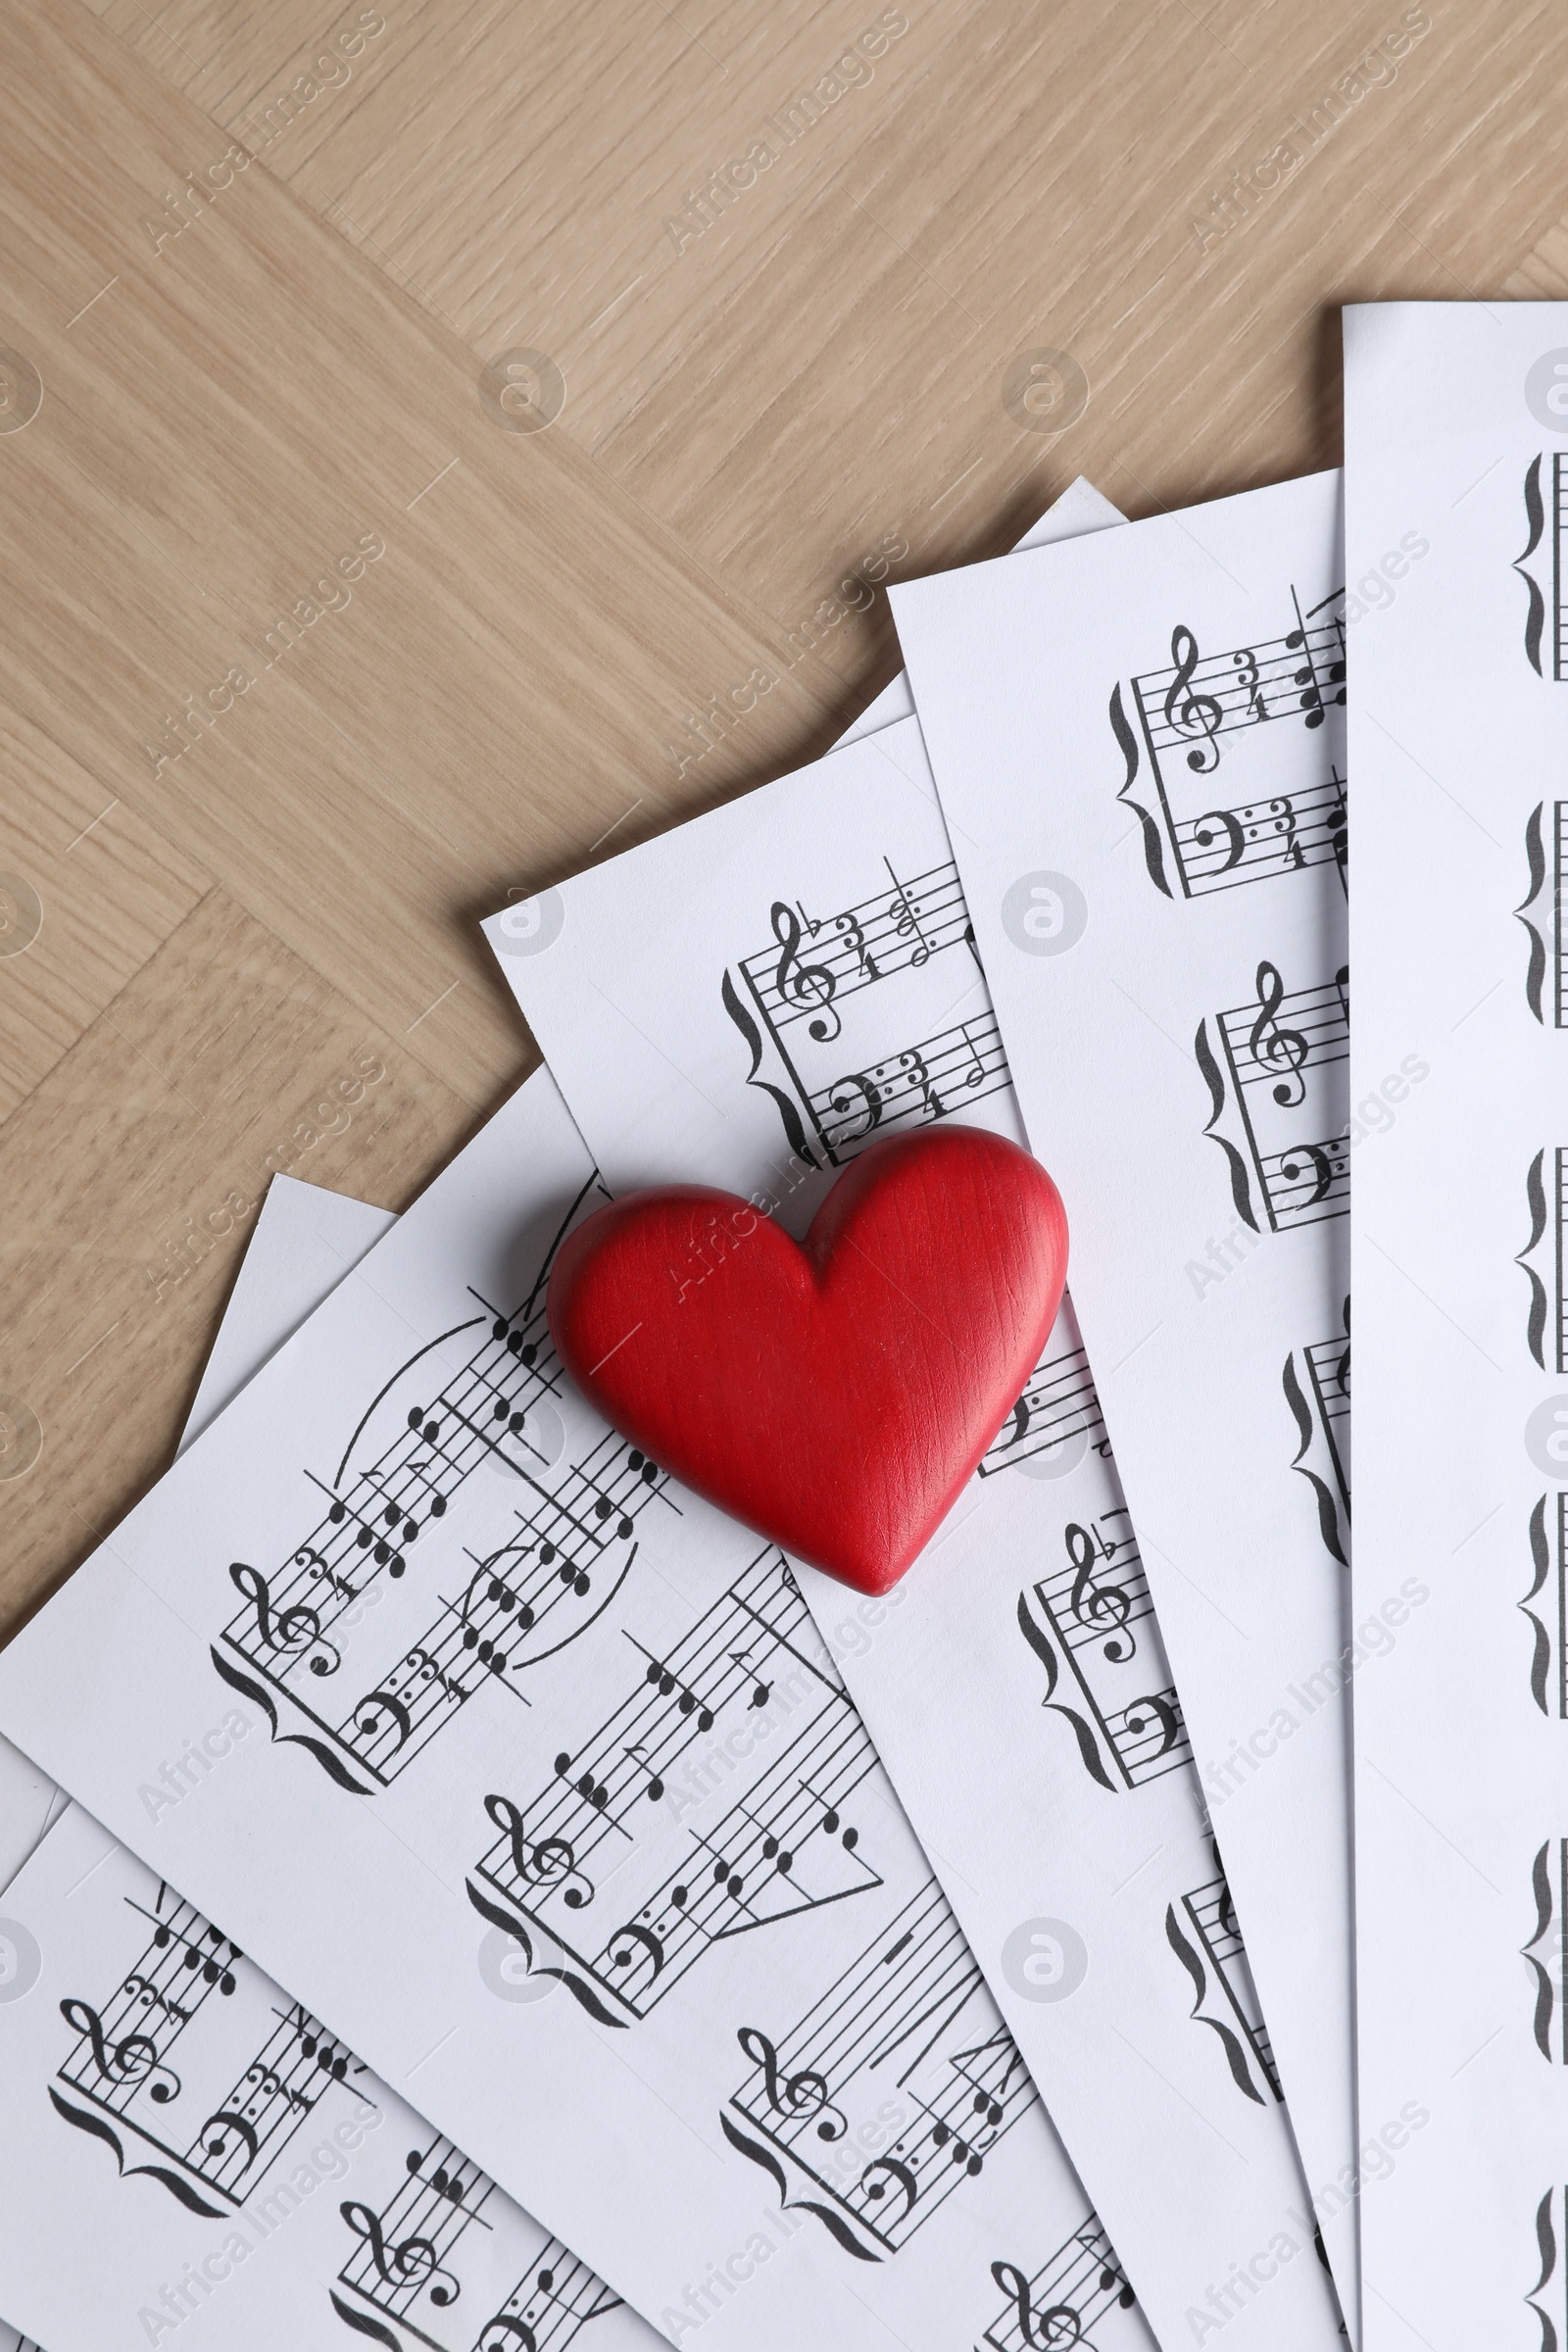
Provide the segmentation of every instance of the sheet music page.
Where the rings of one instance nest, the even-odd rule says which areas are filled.
[[[1348,1790],[1348,1140],[1343,600],[1337,476],[1326,474],[892,590],[922,727],[1031,1142],[1061,1187],[1072,1232],[1072,1289],[1329,2253],[1353,2304],[1355,2209]]]
[[[298,2006],[74,1806],[57,1843],[22,1883],[0,1890],[0,2292],[58,2352],[100,2352],[166,2341],[241,2352],[258,2345],[340,2346],[345,2327],[403,2352],[416,2340],[446,2352],[564,2352],[594,2320],[596,2352],[638,2352],[661,2341],[609,2290],[328,2036],[306,2026]],[[339,1275],[388,1229],[388,1213],[282,1176],[269,1189],[181,1446],[219,1409],[218,1381],[237,1391],[324,1295],[322,1250]],[[48,1787],[8,1742],[0,1746],[0,1820],[23,1769]],[[0,2323],[0,2352],[25,2352],[24,2339]],[[317,2221],[282,2232],[282,2224],[309,2202]],[[98,2005],[59,1986],[69,1981],[92,1988]],[[70,2258],[82,2243],[96,2250],[91,2264]],[[246,2292],[218,2293],[241,2277]]]
[[[264,2344],[331,2352],[359,2337],[405,2352],[421,2343],[439,2352],[653,2351],[661,2340],[597,2278],[200,1915],[73,1804],[0,1899],[0,2250],[5,2305],[52,2352],[136,2352],[172,2341],[188,2352],[253,2352]]]
[[[605,1196],[552,1081],[541,1071],[502,1110],[0,1657],[0,1725],[97,1816],[666,2335],[793,2351],[803,2340],[1022,2345],[1030,2313],[1062,2311],[1102,2352],[1148,2345],[1147,2328],[785,1562],[613,1437],[563,1384],[543,1321],[543,1285],[558,1237]],[[196,1746],[237,1710],[246,1727],[205,1763]]]
[[[393,1222],[390,1213],[291,1177],[277,1175],[270,1185],[180,1441],[181,1452],[270,1355],[320,1302],[346,1270]],[[28,1757],[0,1738],[0,1889],[15,1876],[70,1800]]]
[[[1388,2124],[1386,2178],[1365,2194],[1367,2342],[1380,2352],[1431,2340],[1544,2348],[1568,2341],[1568,2148],[1563,2126],[1568,1794],[1568,1298],[1564,1237],[1568,1200],[1568,306],[1458,303],[1350,309],[1346,315],[1348,562],[1359,813],[1352,921],[1361,970],[1350,1094],[1368,1140],[1354,1165],[1359,1405],[1377,1438],[1364,1456],[1355,1615],[1388,1625],[1383,1653],[1355,1678],[1359,2064],[1363,2135]],[[1405,2147],[1397,2126],[1414,2108],[1424,2125]]]
[[[66,1802],[48,1776],[10,1742],[0,1739],[0,1888],[11,1880],[32,1852]]]
[[[392,1213],[281,1173],[271,1177],[179,1443],[183,1452],[274,1351],[325,1298],[347,1271],[395,1222]]]
[[[1084,477],[1079,475],[1017,542],[1019,549],[1047,545],[1066,537],[1119,523],[1126,517]],[[902,670],[837,740],[834,749],[841,748],[914,714],[914,705],[906,673]]]
[[[1223,2326],[1234,2345],[1333,2344],[1339,2329],[1259,2010],[1085,1350],[1069,1302],[1023,1396],[930,1551],[886,1600],[868,1601],[798,1563],[796,1575],[1160,2340],[1200,2340]],[[912,717],[492,918],[486,930],[612,1190],[693,1179],[736,1191],[800,1233],[834,1176],[868,1140],[952,1115],[1022,1140],[1016,1103],[917,723]],[[724,1237],[697,1228],[680,1279],[723,1281]]]

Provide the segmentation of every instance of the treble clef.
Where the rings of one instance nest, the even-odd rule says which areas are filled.
[[[1037,2311],[1032,2303],[1030,2281],[1016,2266],[1004,2260],[992,2263],[992,2276],[999,2288],[1014,2302],[1021,2342],[1025,2346],[1038,2348],[1038,2352],[1054,2352],[1082,2340],[1082,2321],[1077,2311],[1067,2304],[1054,2304]]]
[[[74,2031],[88,2037],[99,2073],[108,2081],[135,2084],[149,2081],[149,2096],[158,2104],[167,2105],[179,2095],[179,2079],[160,2063],[157,2045],[150,2037],[134,2033],[112,2044],[107,2040],[103,2020],[90,2005],[72,1996],[60,2001],[61,2014]]]
[[[1256,973],[1258,1011],[1248,1042],[1253,1060],[1266,1070],[1287,1073],[1271,1090],[1274,1101],[1283,1107],[1298,1105],[1305,1097],[1305,1082],[1300,1073],[1309,1055],[1308,1042],[1302,1032],[1281,1025],[1277,1015],[1286,996],[1281,974],[1270,961],[1260,961]]]
[[[1096,1575],[1100,1557],[1093,1536],[1084,1527],[1072,1522],[1063,1533],[1069,1558],[1076,1569],[1070,1603],[1075,1619],[1096,1635],[1106,1634],[1102,1652],[1109,1663],[1127,1662],[1136,1652],[1136,1640],[1126,1629],[1132,1604],[1125,1589],[1111,1582],[1098,1583]]]
[[[823,2119],[817,2124],[817,2137],[827,2141],[842,2139],[848,2128],[847,2119],[829,2100],[827,2079],[810,2069],[781,2078],[777,2051],[766,2034],[747,2026],[738,2031],[737,2039],[747,2057],[762,2068],[768,2104],[777,2114],[807,2118],[816,2115]]]
[[[305,1603],[295,1603],[274,1614],[268,1578],[245,1562],[231,1562],[228,1573],[234,1586],[253,1606],[259,1638],[268,1647],[298,1656],[310,1649],[309,1672],[322,1677],[336,1671],[341,1662],[338,1652],[321,1639],[319,1617]]]
[[[340,2204],[340,2214],[352,2231],[368,2245],[372,2262],[382,2282],[390,2287],[428,2285],[429,2301],[442,2309],[457,2301],[461,2288],[455,2276],[440,2265],[433,2241],[414,2234],[389,2247],[383,2232],[379,2216],[366,2206],[351,2199]]]
[[[782,999],[799,1008],[813,1006],[822,1008],[808,1024],[808,1034],[818,1042],[829,1042],[841,1033],[842,1023],[832,1004],[837,986],[833,972],[824,965],[806,962],[801,956],[802,927],[793,909],[784,902],[776,902],[770,909],[770,923],[781,952],[775,974],[775,985]]]
[[[550,1890],[561,1888],[565,1906],[574,1910],[583,1909],[593,1899],[594,1886],[577,1867],[574,1848],[568,1839],[554,1836],[528,1842],[524,1818],[511,1798],[491,1793],[484,1798],[485,1809],[493,1824],[509,1840],[514,1870],[524,1884]]]
[[[1177,666],[1164,701],[1164,721],[1184,735],[1200,734],[1204,740],[1187,752],[1187,763],[1194,772],[1203,773],[1218,765],[1219,750],[1214,740],[1221,727],[1223,714],[1220,703],[1212,695],[1189,691],[1200,658],[1194,633],[1183,624],[1178,624],[1171,637],[1171,659]]]

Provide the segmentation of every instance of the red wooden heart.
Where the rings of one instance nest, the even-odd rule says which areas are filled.
[[[1063,1204],[1048,1173],[1018,1147],[981,1130],[945,1126],[870,1146],[831,1189],[801,1246],[745,1200],[708,1188],[670,1187],[628,1196],[589,1217],[562,1246],[549,1281],[548,1319],[561,1358],[579,1387],[614,1427],[699,1493],[792,1553],[870,1594],[886,1592],[906,1571],[956,1500],[1037,1363],[1058,1310],[1068,1247]]]

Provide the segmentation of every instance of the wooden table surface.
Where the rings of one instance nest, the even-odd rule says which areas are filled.
[[[1337,462],[1340,304],[1348,299],[1568,293],[1568,230],[1554,130],[1568,59],[1568,14],[1522,0],[1350,7],[1346,0],[384,0],[335,11],[330,0],[18,0],[0,19],[0,501],[6,552],[0,665],[0,1634],[37,1605],[166,1464],[270,1171],[277,1170],[402,1206],[538,1058],[477,934],[494,906],[816,755],[898,665],[884,581],[1001,551],[1080,471],[1135,515]]]

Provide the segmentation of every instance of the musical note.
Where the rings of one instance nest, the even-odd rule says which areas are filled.
[[[244,1562],[232,1578],[249,1605],[229,1623],[213,1657],[224,1679],[256,1699],[262,1687],[298,1704],[306,1719],[297,1731],[274,1718],[272,1737],[301,1744],[338,1786],[363,1794],[400,1775],[480,1689],[500,1689],[526,1705],[514,1678],[554,1657],[581,1636],[612,1603],[636,1555],[636,1519],[651,1504],[675,1509],[658,1464],[609,1431],[547,1489],[528,1470],[534,1451],[519,1431],[561,1377],[538,1302],[517,1322],[493,1315],[435,1404],[396,1408],[407,1433],[380,1449],[344,1494],[331,1494],[313,1542],[291,1547],[289,1569],[272,1585]],[[449,1489],[497,1456],[517,1479],[519,1535],[475,1565],[462,1593],[431,1596],[432,1620],[397,1663],[333,1720],[322,1721],[311,1684],[342,1663],[326,1633],[376,1577],[403,1575],[403,1551],[382,1558],[386,1530],[407,1547],[424,1523],[443,1516]],[[338,1562],[360,1561],[356,1576],[341,1576]],[[495,1418],[496,1403],[508,1404],[504,1428]]]
[[[760,1709],[767,1706],[771,1693],[771,1685],[759,1678],[755,1684],[750,1703],[751,1708]],[[746,1670],[749,1666],[750,1650],[733,1650],[729,1654],[734,1663]]]
[[[1063,1531],[1067,1564],[1037,1584],[1017,1596],[1018,1631],[1039,1660],[1047,1680],[1041,1707],[1069,1724],[1085,1770],[1106,1791],[1135,1788],[1190,1762],[1190,1744],[1154,1619],[1147,1580],[1130,1527],[1109,1535],[1105,1522],[1126,1517],[1121,1509],[1089,1527],[1074,1522]],[[1123,1675],[1143,1646],[1148,1653],[1139,1675],[1146,1688],[1127,1696]],[[1124,1554],[1113,1581],[1099,1574],[1113,1549]],[[1146,1687],[1155,1676],[1166,1678],[1162,1687]]]
[[[505,2305],[487,2321],[478,2337],[474,2352],[539,2352],[548,2341],[548,2352],[564,2352],[586,2323],[618,2306],[618,2299],[558,2240],[552,2240],[507,2299]]]
[[[338,2082],[346,2077],[351,2056],[320,2031],[302,2009],[297,2007],[290,2022],[290,2031],[296,2035],[301,2057]]]
[[[648,1783],[644,1792],[648,1800],[657,1802],[662,1799],[664,1792],[664,1783],[658,1773],[648,1766]],[[640,1763],[647,1764],[643,1752],[643,1741],[627,1744],[624,1752]]]
[[[1263,2093],[1253,2079],[1253,2065],[1276,2102],[1283,2095],[1265,2026],[1222,1870],[1215,1879],[1184,1894],[1166,1913],[1166,1937],[1196,1989],[1192,2017],[1215,2034],[1223,2050],[1228,2072],[1237,2089],[1254,2104],[1264,2105]]]
[[[989,2152],[1037,2095],[940,1891],[930,1881],[791,2032],[778,2036],[748,2027],[738,2038],[753,2067],[722,2119],[726,2138],[737,2153],[778,2177],[781,2159],[812,2184],[806,2209],[835,2208],[833,2234],[870,2256],[893,2253],[965,2181],[979,2177]],[[825,2147],[855,2140],[857,2127],[890,2091],[917,2118],[849,2179],[831,2165]]]
[[[906,882],[885,856],[881,861],[890,886],[834,915],[826,925],[802,920],[780,900],[769,910],[774,946],[750,954],[722,977],[721,1002],[750,1048],[751,1065],[741,1082],[767,1094],[776,1104],[790,1150],[808,1166],[818,1165],[817,1146],[829,1164],[840,1164],[870,1138],[895,1126],[948,1116],[956,1087],[972,1102],[1010,1085],[995,1018],[988,1010],[925,1036],[922,1032],[925,1010],[949,1009],[973,993],[972,985],[921,990],[918,976],[945,955],[961,948],[972,976],[979,971],[978,955],[956,865],[950,860]],[[868,1055],[845,1070],[853,1026],[856,1022]],[[909,1006],[905,1046],[896,1052],[898,1006]],[[837,1041],[840,1048],[827,1067],[815,1049]]]
[[[831,1157],[838,1163],[874,1133],[948,1116],[949,1106],[944,1093],[959,1087],[973,1099],[1010,1084],[994,1014],[987,1013],[948,1028],[914,1046],[840,1077],[808,1097],[808,1107]]]
[[[350,1627],[361,1622],[368,1590],[380,1577],[397,1584],[416,1561],[421,1529],[440,1519],[477,1468],[496,1463],[516,1476],[537,1523],[530,1542],[537,1564],[547,1544],[566,1574],[562,1598],[583,1599],[592,1564],[628,1534],[638,1510],[663,1493],[657,1467],[628,1476],[625,1445],[612,1436],[548,1492],[530,1477],[531,1465],[551,1466],[549,1441],[533,1443],[541,1402],[559,1393],[562,1375],[548,1333],[542,1295],[556,1249],[596,1190],[591,1176],[564,1216],[521,1306],[505,1312],[480,1299],[484,1312],[445,1335],[444,1355],[457,1363],[438,1395],[429,1396],[427,1351],[421,1348],[381,1390],[387,1410],[362,1423],[367,1459],[354,1467],[354,1447],[328,1483],[306,1473],[322,1497],[318,1523],[270,1579],[238,1562],[230,1576],[248,1605],[224,1627],[213,1662],[223,1679],[256,1701],[265,1689],[274,1739],[302,1746],[337,1786],[361,1795],[403,1771],[487,1677],[552,1655],[583,1629],[583,1622],[517,1657],[520,1644],[544,1618],[540,1578],[525,1591],[507,1569],[530,1551],[529,1539],[504,1551],[460,1604],[446,1594],[431,1603],[437,1618],[399,1666],[333,1723],[322,1723],[312,1683],[339,1671],[342,1655],[329,1637],[348,1611]],[[609,1603],[618,1578],[592,1581],[594,1609]],[[307,1719],[293,1729],[275,1713],[280,1694]],[[421,1401],[408,1398],[416,1379]]]
[[[1271,1230],[1347,1214],[1349,1140],[1347,1075],[1348,1060],[1348,968],[1342,964],[1331,981],[1287,992],[1277,966],[1265,958],[1256,967],[1254,1002],[1218,1015],[1219,1057],[1214,1051],[1207,1018],[1199,1024],[1194,1055],[1210,1095],[1210,1111],[1204,1129],[1227,1157],[1232,1199],[1245,1221],[1261,1231],[1252,1193],[1254,1173]],[[1301,1136],[1298,1115],[1310,1100],[1318,1131]]]
[[[1348,864],[1348,813],[1345,785],[1335,769],[1331,769],[1331,785],[1334,795],[1329,804],[1327,819],[1327,837],[1330,851],[1339,868],[1343,887],[1345,883]]]
[[[1170,897],[1167,863],[1172,855],[1183,897],[1235,887],[1333,860],[1344,875],[1346,829],[1344,779],[1331,758],[1324,775],[1300,777],[1298,759],[1288,760],[1275,788],[1274,721],[1300,715],[1309,728],[1323,729],[1327,712],[1345,706],[1343,591],[1321,602],[1304,618],[1293,589],[1296,627],[1283,636],[1201,657],[1191,629],[1178,625],[1171,638],[1172,666],[1131,679],[1134,727],[1119,681],[1110,697],[1109,717],[1127,771],[1116,794],[1143,827],[1145,863],[1155,887]],[[1232,738],[1253,792],[1231,807],[1203,806],[1191,779],[1211,776]],[[1142,803],[1131,796],[1147,754],[1152,772]],[[1325,737],[1325,750],[1338,752],[1338,736]]]
[[[642,2018],[717,1942],[875,1886],[878,1874],[860,1855],[858,1827],[843,1813],[849,1795],[877,1766],[863,1728],[851,1706],[792,1576],[776,1551],[763,1549],[743,1576],[677,1643],[656,1656],[627,1635],[641,1669],[630,1695],[592,1736],[556,1757],[554,1779],[524,1805],[495,1793],[486,1808],[501,1837],[478,1863],[470,1888],[481,1908],[501,1898],[522,1932],[547,1931],[572,1963],[565,1975],[580,2001],[606,2016]],[[782,1680],[789,1691],[788,1729],[764,1746],[720,1817],[684,1827],[681,1807],[648,1803],[653,1780],[668,1790],[680,1771],[690,1791],[736,1769],[728,1737],[769,1702]],[[579,1891],[612,1870],[628,1899],[609,1936],[596,1934]]]
[[[901,884],[890,860],[884,857],[883,861],[894,887],[894,894],[889,904],[897,939],[914,941],[907,961],[912,968],[919,968],[930,960],[932,946],[921,926],[919,906],[912,889]]]
[[[190,2013],[173,2002],[157,1986],[138,1975],[133,1974],[124,1981],[122,1991],[134,2002],[145,2009],[156,2006],[173,2022],[181,2024],[189,2022]]]
[[[406,2159],[406,2170],[411,2178],[425,2180],[424,2166],[431,2163],[427,2184],[437,2198],[443,2198],[452,2204],[461,2206],[467,2191],[464,2177],[464,2160],[453,2150],[454,2162],[450,2163],[437,2157],[433,2163],[434,2149],[421,2152],[418,2148],[409,2150]],[[475,2180],[484,2178],[475,2172]]]
[[[187,1971],[200,1971],[204,1984],[218,1987],[220,1996],[231,1997],[235,1988],[235,1979],[229,1964],[241,1957],[238,1947],[229,1941],[227,1945],[227,1963],[220,1954],[225,1940],[218,1930],[200,1922],[204,1932],[200,1936],[180,1931],[160,1916],[154,1929],[153,1946],[162,1951],[177,1940],[181,1946],[182,1964]],[[196,1916],[182,1903],[179,1908],[194,1920]]]
[[[1088,2341],[1088,2331],[1109,2308],[1132,2309],[1136,2300],[1097,2215],[1092,2215],[1031,2278],[1009,2260],[993,2261],[990,2275],[1005,2300],[1004,2316],[985,2331],[984,2343],[996,2352],[1061,2352],[1064,2347]]]
[[[981,1461],[979,1475],[985,1479],[1003,1469],[1042,1457],[1064,1474],[1094,1446],[1104,1457],[1110,1452],[1099,1400],[1085,1351],[1080,1346],[1048,1353],[1034,1371],[1029,1387],[1015,1401],[1006,1423]]]
[[[1305,622],[1343,598],[1343,591],[1324,601],[1303,618],[1293,589],[1298,626],[1284,639],[1288,650],[1305,654],[1305,663],[1292,671],[1292,683],[1302,689],[1298,701],[1309,730],[1323,725],[1325,713],[1325,690],[1334,705],[1346,705],[1345,636],[1343,614],[1337,613],[1331,625],[1337,634],[1338,659],[1327,662],[1322,677],[1319,673],[1313,637]],[[1323,635],[1318,631],[1319,649]]]

